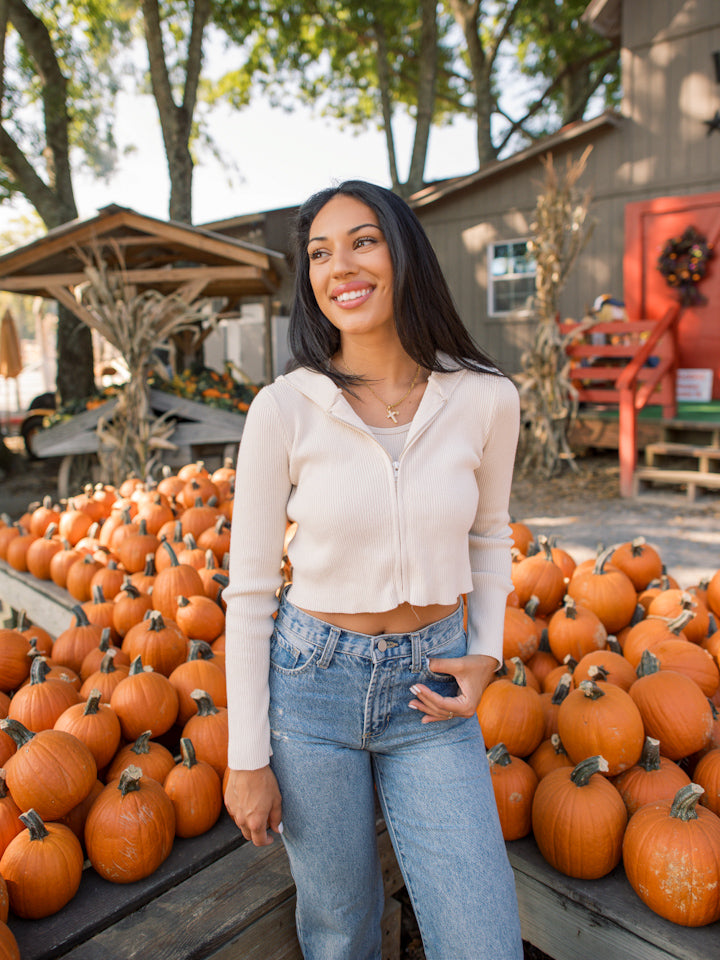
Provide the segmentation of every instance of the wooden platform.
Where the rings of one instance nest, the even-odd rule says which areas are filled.
[[[205,836],[189,840],[176,840],[169,858],[149,879],[126,885],[109,884],[87,867],[78,895],[60,913],[40,921],[10,920],[24,960],[232,960],[301,960],[294,929],[294,889],[284,849],[279,841],[262,849],[246,843],[226,813]],[[642,904],[630,886],[621,867],[601,880],[583,881],[567,878],[547,865],[532,837],[506,844],[518,894],[523,938],[556,960],[716,960],[720,955],[720,922],[704,928],[685,928],[663,920]],[[67,625],[71,603],[64,590],[14,571],[0,560],[0,597],[10,608],[27,610],[29,618],[55,635]],[[398,960],[400,906],[393,896],[404,884],[383,822],[378,820],[378,840],[386,892],[383,960]]]

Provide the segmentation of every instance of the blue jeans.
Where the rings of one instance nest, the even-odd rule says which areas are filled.
[[[475,718],[421,724],[423,714],[408,707],[411,685],[419,681],[448,696],[457,692],[454,678],[428,670],[428,657],[460,657],[467,651],[461,607],[449,617],[413,633],[372,636],[345,631],[304,613],[283,598],[271,644],[270,721],[273,754],[270,762],[282,792],[283,837],[297,889],[296,925],[305,960],[381,960],[380,922],[384,899],[375,830],[375,789],[417,919],[428,960],[521,960],[522,946],[514,882],[500,828],[481,730]]]

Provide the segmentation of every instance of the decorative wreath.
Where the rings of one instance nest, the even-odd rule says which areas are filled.
[[[670,287],[677,288],[681,302],[684,306],[705,302],[705,298],[696,287],[706,274],[708,261],[714,256],[714,247],[695,227],[689,226],[680,237],[672,237],[665,243],[656,265]]]

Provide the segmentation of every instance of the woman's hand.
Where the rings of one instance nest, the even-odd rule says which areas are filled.
[[[410,701],[409,706],[424,713],[423,723],[448,720],[454,717],[472,717],[476,712],[482,695],[498,667],[497,659],[489,656],[476,654],[457,658],[429,658],[428,667],[435,673],[444,673],[454,676],[460,690],[456,697],[443,697],[421,684],[413,685],[410,689],[416,698]]]
[[[250,840],[256,846],[268,845],[274,841],[268,834],[268,828],[278,833],[282,833],[281,811],[281,794],[275,777],[269,765],[255,770],[230,770],[224,797],[227,810],[238,826],[246,840]]]

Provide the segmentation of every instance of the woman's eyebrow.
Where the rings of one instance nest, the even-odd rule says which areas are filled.
[[[348,235],[352,235],[359,231],[368,227],[373,227],[380,230],[380,226],[375,223],[367,222],[354,227],[347,231]],[[321,242],[327,240],[327,237],[323,236],[319,236],[315,237],[310,237],[307,243],[316,242]]]

